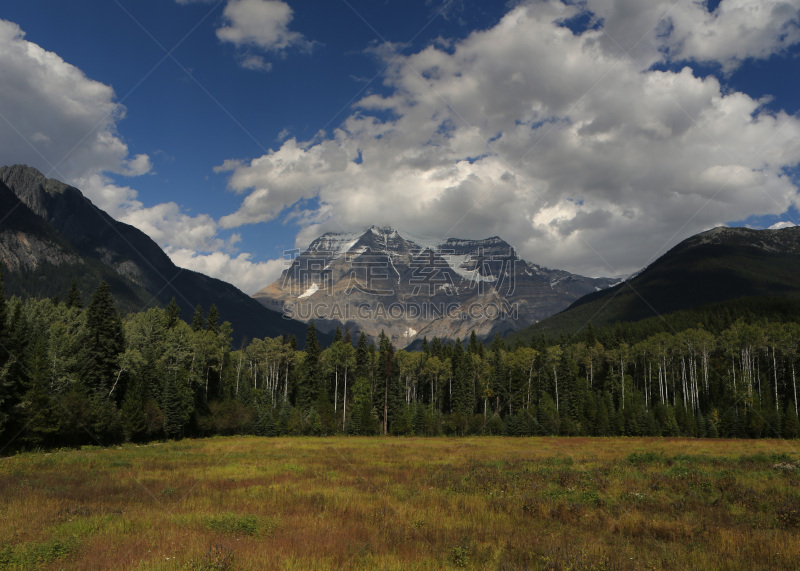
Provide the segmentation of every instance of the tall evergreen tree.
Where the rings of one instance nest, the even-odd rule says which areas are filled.
[[[470,336],[468,348],[468,352],[473,355],[476,354],[483,357],[484,353],[484,349],[482,344],[478,341],[477,336],[473,329]]]
[[[172,439],[177,439],[182,437],[185,423],[185,413],[183,401],[181,397],[181,392],[178,386],[177,379],[171,378],[167,378],[165,385],[165,390],[163,400],[164,432],[166,437]]]
[[[10,341],[7,308],[4,292],[2,270],[0,267],[0,435],[3,435],[7,427],[13,402],[15,388],[13,379],[9,373],[7,365],[9,357],[9,347]]]
[[[444,358],[443,353],[443,347],[441,341],[438,337],[434,336],[433,340],[431,342],[429,347],[430,355],[438,357],[442,360]]]
[[[383,435],[388,434],[390,417],[395,415],[399,403],[389,402],[395,400],[395,381],[396,377],[395,370],[394,348],[385,333],[381,331],[379,347],[379,362],[380,366],[379,375],[382,382],[381,390],[382,398],[382,418],[383,424],[382,429]]]
[[[2,267],[0,265],[0,369],[4,365],[8,357],[8,342],[9,338],[8,329],[8,317],[6,300],[4,291]]]
[[[499,334],[495,334],[490,348],[494,352],[506,349],[506,346]]]
[[[54,397],[50,384],[49,366],[47,350],[47,342],[44,336],[39,336],[28,353],[26,369],[29,373],[21,408],[24,416],[21,420],[25,428],[24,440],[31,446],[49,446],[57,443],[57,435],[61,428],[59,422],[59,408],[54,401]]]
[[[82,295],[78,287],[77,280],[73,280],[67,293],[67,296],[65,300],[65,303],[68,308],[73,308],[83,309]]]
[[[320,366],[320,356],[321,352],[316,335],[316,329],[312,320],[308,326],[306,338],[305,357],[302,364],[300,383],[298,390],[297,403],[300,408],[307,410],[318,399],[320,392],[320,385],[323,381]]]
[[[193,315],[191,325],[191,329],[195,332],[203,330],[206,328],[206,324],[203,310],[202,306],[198,304],[195,309]]]
[[[105,397],[111,396],[118,373],[118,358],[125,348],[124,332],[121,319],[116,307],[109,285],[103,280],[94,292],[90,303],[85,312],[86,328],[84,343],[83,378],[88,390],[96,392]]]
[[[205,324],[205,329],[215,334],[219,333],[219,324],[220,316],[216,304],[212,304],[209,310],[207,318]]]
[[[123,432],[126,441],[138,440],[146,434],[147,428],[147,416],[145,410],[146,395],[144,383],[140,380],[136,379],[126,391],[120,409]]]
[[[362,332],[361,332],[356,350],[356,376],[367,379],[370,379],[370,358],[366,335]]]
[[[180,308],[176,302],[176,298],[174,296],[166,308],[167,320],[167,328],[172,329],[177,323],[180,318],[181,311]]]
[[[788,403],[786,407],[782,429],[782,436],[785,438],[794,439],[800,437],[800,421],[792,403]]]

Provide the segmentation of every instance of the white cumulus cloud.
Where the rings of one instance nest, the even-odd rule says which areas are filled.
[[[131,157],[128,146],[117,132],[117,122],[124,118],[126,109],[115,101],[115,93],[111,87],[88,78],[80,69],[66,62],[60,57],[25,39],[25,34],[17,24],[0,19],[0,141],[0,162],[7,165],[20,163],[38,167],[46,174],[73,183],[92,180],[90,197],[102,207],[113,210],[134,196],[129,189],[114,189],[106,173],[114,173],[126,176],[138,176],[151,172],[152,166],[149,156],[142,154]]]
[[[800,41],[800,4],[795,0],[723,0],[713,12],[708,10],[707,1],[649,0],[645,1],[617,0],[587,0],[586,6],[603,25],[605,34],[600,40],[605,49],[612,54],[625,52],[642,62],[653,62],[666,58],[674,61],[689,60],[718,63],[728,72],[749,58],[763,59],[780,52]]]
[[[238,56],[239,64],[246,69],[260,71],[270,71],[273,65],[265,59],[262,53],[282,53],[291,46],[309,51],[314,45],[300,33],[290,29],[293,13],[292,9],[287,3],[280,0],[227,0],[222,17],[223,24],[215,31],[219,40],[232,44],[241,50]],[[214,0],[176,0],[178,4],[207,3]]]
[[[280,50],[296,44],[304,42],[302,35],[289,29],[289,24],[292,19],[292,11],[289,5],[279,0],[229,0],[222,14],[227,24],[217,30],[217,35],[220,40],[233,43],[238,46],[251,45],[267,50]]]
[[[244,253],[233,256],[219,252],[200,254],[191,249],[179,248],[167,248],[167,253],[176,265],[231,282],[247,294],[255,293],[267,285],[277,280],[288,263],[284,260],[270,260],[266,262],[252,262],[250,254]]]
[[[27,39],[17,24],[0,19],[0,165],[26,164],[37,168],[49,177],[59,179],[78,188],[100,208],[119,220],[136,226],[163,247],[182,253],[174,256],[178,262],[186,261],[187,267],[198,268],[199,260],[206,260],[204,267],[215,277],[225,279],[244,289],[250,288],[255,276],[272,277],[265,265],[249,262],[247,254],[232,255],[228,253],[239,239],[237,234],[226,240],[218,237],[219,224],[208,214],[189,216],[174,201],[147,207],[139,200],[137,191],[129,186],[120,186],[112,181],[111,174],[135,177],[151,173],[153,166],[147,154],[132,155],[117,130],[117,123],[125,117],[125,108],[115,101],[115,93],[111,87],[87,77],[81,70]],[[207,259],[202,255],[213,252]]]

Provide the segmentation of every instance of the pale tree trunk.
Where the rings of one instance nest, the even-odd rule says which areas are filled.
[[[343,430],[345,430],[346,424],[346,413],[347,391],[347,375],[348,367],[345,367],[344,372],[344,383],[343,406]]]
[[[122,374],[125,370],[125,368],[121,368],[118,372],[116,379],[114,383],[109,392],[109,397],[112,395],[120,379]]]
[[[244,356],[242,352],[240,352],[239,359],[237,365],[236,394],[237,398],[239,393],[239,388],[241,376],[241,372],[243,367],[244,360]]]
[[[383,434],[386,435],[388,434],[388,388],[389,380],[387,375],[386,381],[385,379],[384,409],[383,430]]]
[[[335,413],[337,411],[338,395],[338,366],[335,366],[335,382],[334,403],[334,409]]]
[[[774,381],[775,405],[776,411],[780,410],[779,409],[778,400],[778,388],[777,367],[775,351],[774,346],[772,349],[773,359]]]
[[[453,411],[452,394],[452,376],[450,376],[448,381],[449,391],[449,395],[450,413],[454,412]]]
[[[554,376],[556,401],[557,411],[559,411],[559,397],[558,384],[557,369],[555,365],[553,367]]]

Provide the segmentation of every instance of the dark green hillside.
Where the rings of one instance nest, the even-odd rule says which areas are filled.
[[[207,311],[211,305],[216,305],[222,320],[231,322],[239,338],[233,341],[270,336],[295,335],[302,344],[307,326],[269,310],[231,284],[176,266],[154,241],[133,226],[117,221],[98,208],[77,189],[54,179],[48,179],[36,169],[22,165],[0,168],[0,256],[7,295],[39,298],[64,296],[73,282],[77,283],[86,303],[90,294],[102,280],[108,283],[120,309],[124,312],[139,312],[155,306],[166,306],[174,296],[187,320],[199,304]],[[322,335],[323,342],[329,341],[329,336]]]
[[[664,327],[664,316],[677,312],[686,312],[678,320],[693,319],[697,322],[734,319],[749,312],[775,314],[776,300],[800,298],[800,228],[761,231],[738,228],[718,228],[686,240],[675,247],[637,276],[612,288],[587,295],[574,303],[565,311],[512,335],[526,339],[533,335],[575,334],[590,323],[597,329],[619,322],[635,322],[656,317],[660,327]],[[706,306],[712,306],[699,312],[688,311]]]

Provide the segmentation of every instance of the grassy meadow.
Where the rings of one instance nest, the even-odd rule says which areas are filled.
[[[797,441],[618,438],[482,438],[468,439],[362,438],[277,438],[233,437],[45,453],[26,453],[0,460],[0,568],[86,569],[101,568],[148,569],[376,568],[581,569],[753,569],[797,568],[800,563],[800,445]]]

